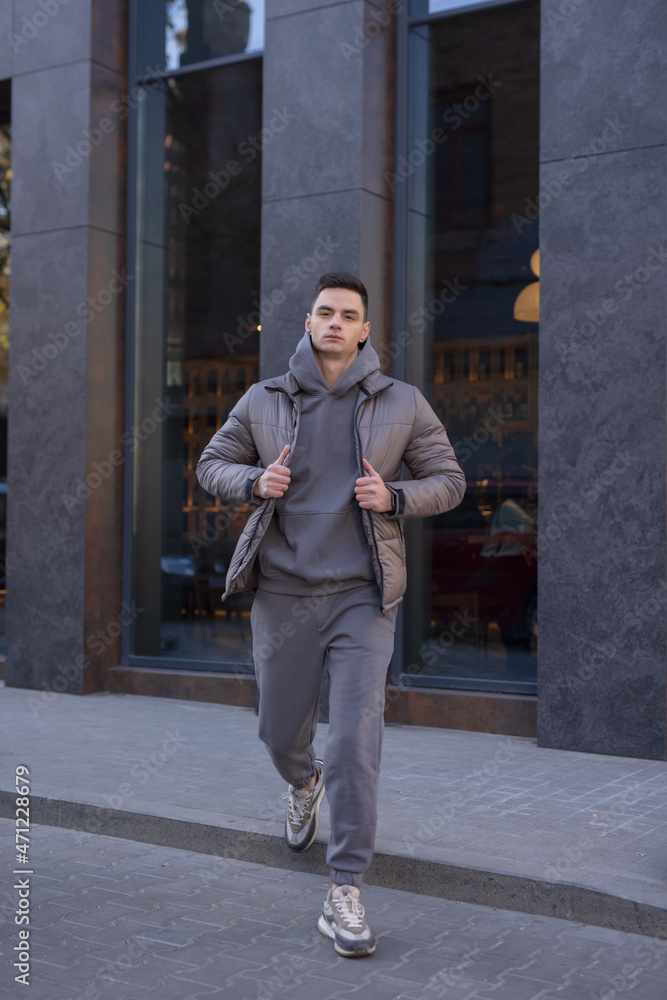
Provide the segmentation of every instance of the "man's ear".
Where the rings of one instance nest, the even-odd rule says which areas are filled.
[[[310,333],[310,329],[311,315],[309,311],[306,316],[305,323],[305,328],[306,332]]]

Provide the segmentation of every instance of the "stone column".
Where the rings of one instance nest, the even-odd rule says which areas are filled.
[[[542,4],[540,227],[541,264],[540,373],[539,663],[538,742],[543,746],[657,759],[666,759],[665,555],[666,487],[665,337],[667,326],[667,159],[665,118],[667,103],[667,10],[661,0],[649,0],[638,6],[619,0],[588,4],[580,1],[566,5]]]
[[[127,0],[80,0],[72,4],[14,2],[10,37],[2,31],[3,56],[11,59],[13,152],[12,249],[8,453],[7,685],[79,693],[104,688],[105,667],[120,661],[122,497],[123,357],[125,290],[125,143],[127,104],[119,99],[127,87]]]
[[[372,343],[379,352],[391,339],[391,268],[393,195],[384,173],[393,171],[396,3],[352,1],[332,4],[317,0],[266,0],[266,41],[263,75],[263,179],[261,294],[261,378],[283,372],[304,330],[305,315],[311,305],[313,289],[321,272],[344,269],[360,276],[368,288]]]

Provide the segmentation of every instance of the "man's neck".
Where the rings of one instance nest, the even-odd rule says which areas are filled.
[[[358,355],[358,351],[348,359],[335,360],[331,360],[314,350],[315,359],[325,382],[330,390],[333,386],[354,361]]]

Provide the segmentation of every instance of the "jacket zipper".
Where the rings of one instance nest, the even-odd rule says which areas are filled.
[[[380,575],[381,614],[385,616],[385,610],[383,602],[384,598],[384,575],[381,561],[379,555],[379,551],[371,514],[368,510],[363,510],[362,515],[366,515],[369,527]],[[357,447],[358,465],[360,472],[360,476],[364,475],[362,460],[362,456],[361,441],[359,431],[358,420],[361,409],[368,400],[363,400],[357,410],[355,422],[355,431]]]

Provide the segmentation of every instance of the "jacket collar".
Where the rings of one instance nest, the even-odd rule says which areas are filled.
[[[376,369],[359,382],[361,389],[367,397],[371,397],[392,385],[394,381]],[[289,371],[283,375],[268,380],[264,387],[268,392],[275,391],[284,391],[292,398],[302,392],[293,373]]]

